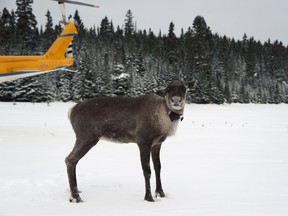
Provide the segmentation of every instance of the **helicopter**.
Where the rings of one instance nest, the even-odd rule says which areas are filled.
[[[74,37],[78,33],[76,27],[73,22],[67,22],[66,19],[65,7],[64,3],[74,4],[79,5],[97,8],[100,6],[88,4],[81,2],[66,0],[58,1],[59,8],[62,15],[62,23],[66,26],[62,32],[50,47],[44,55],[36,56],[0,56],[0,83],[8,81],[12,81],[18,79],[37,75],[60,70],[76,72],[68,69],[66,68],[73,65],[74,60],[72,50],[72,41]],[[58,0],[51,0],[56,1]]]

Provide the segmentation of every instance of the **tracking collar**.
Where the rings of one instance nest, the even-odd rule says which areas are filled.
[[[174,112],[170,109],[166,103],[166,101],[164,98],[165,108],[166,106],[166,111],[168,115],[170,118],[171,122],[178,121],[178,120],[182,121],[184,118],[182,114],[179,114]]]
[[[183,115],[175,113],[176,112],[170,111],[169,115],[171,122],[179,120],[182,121],[184,119]]]

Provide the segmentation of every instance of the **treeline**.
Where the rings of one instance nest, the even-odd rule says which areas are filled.
[[[113,22],[106,17],[101,22],[98,28],[86,28],[77,10],[73,16],[79,33],[74,40],[74,53],[75,63],[73,69],[78,71],[77,73],[63,72],[56,72],[10,82],[2,83],[0,87],[0,101],[26,101],[39,102],[62,101],[78,101],[88,98],[106,95],[129,96],[137,96],[159,90],[168,82],[174,79],[184,80],[197,79],[197,86],[188,95],[188,101],[195,103],[264,103],[288,103],[288,48],[278,41],[261,43],[252,37],[248,38],[245,33],[242,40],[235,40],[227,37],[213,34],[202,16],[197,16],[187,30],[182,30],[180,36],[175,35],[173,21],[168,27],[168,33],[160,32],[156,35],[153,31],[137,29],[131,10],[128,10],[122,27],[114,27]],[[32,10],[32,1],[16,0],[17,10],[9,12],[5,7],[0,14],[0,55],[36,55],[45,53],[61,31],[60,24],[54,26],[49,10],[46,14],[47,20],[46,26],[37,29],[37,22]]]

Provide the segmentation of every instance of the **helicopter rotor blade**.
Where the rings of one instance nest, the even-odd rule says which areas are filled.
[[[66,14],[64,2],[59,1],[58,3],[59,7],[62,17],[62,21],[65,26],[67,22],[66,19]]]
[[[73,4],[85,6],[97,8],[99,8],[99,6],[85,3],[80,2],[76,1],[66,0],[51,0],[54,1],[58,1],[60,4],[60,2],[64,3],[68,3]]]

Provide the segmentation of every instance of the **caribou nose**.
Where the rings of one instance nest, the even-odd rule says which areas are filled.
[[[181,102],[181,97],[177,96],[173,96],[171,99],[172,102],[176,104],[182,103]]]

